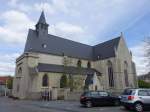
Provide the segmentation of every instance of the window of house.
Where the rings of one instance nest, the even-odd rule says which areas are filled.
[[[87,67],[87,68],[91,68],[91,64],[88,60]]]
[[[128,76],[128,65],[126,61],[124,63],[124,71],[125,83],[126,87],[130,86],[129,85]]]
[[[108,61],[107,65],[108,63],[108,73],[109,85],[110,87],[114,87],[114,78],[113,69],[112,62],[110,61]]]
[[[42,85],[43,87],[47,87],[48,85],[48,80],[49,82],[48,76],[49,75],[45,74],[42,79]]]
[[[82,60],[78,60],[77,65],[77,67],[81,67],[82,62],[80,61]]]

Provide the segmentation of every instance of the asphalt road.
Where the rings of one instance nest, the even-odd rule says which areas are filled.
[[[0,112],[130,112],[126,110],[122,107],[100,107],[86,108],[82,107],[79,102],[67,101],[51,101],[47,102],[43,101],[29,101],[17,100],[13,100],[8,98],[2,97],[0,97]]]

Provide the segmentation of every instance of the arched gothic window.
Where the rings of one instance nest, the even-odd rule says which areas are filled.
[[[110,87],[114,87],[114,78],[113,69],[112,62],[110,61],[107,62],[108,69],[108,73],[109,85]]]
[[[87,66],[87,68],[91,68],[91,65],[90,61],[88,61]]]
[[[42,85],[43,87],[47,87],[48,85],[48,80],[49,82],[48,76],[49,75],[45,74],[42,79]]]
[[[80,61],[82,60],[78,60],[77,65],[77,67],[81,67],[82,62]]]
[[[130,86],[129,85],[128,76],[128,64],[125,60],[124,65],[124,71],[125,83],[126,87]]]
[[[23,68],[19,67],[18,72],[18,74],[22,74],[22,69]]]

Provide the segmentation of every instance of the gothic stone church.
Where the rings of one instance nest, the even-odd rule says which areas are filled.
[[[66,74],[67,78],[72,77],[73,85],[73,91],[79,91],[84,89],[93,90],[119,91],[121,92],[123,89],[137,86],[136,79],[136,71],[134,62],[132,60],[132,54],[128,49],[124,39],[122,35],[118,37],[100,44],[93,46],[87,45],[66,39],[56,36],[48,34],[48,25],[45,18],[44,12],[42,12],[38,22],[35,30],[29,29],[26,43],[24,51],[22,55],[16,59],[16,67],[14,80],[13,87],[13,95],[21,99],[25,99],[40,93],[46,88],[60,88],[60,82],[62,75]]]

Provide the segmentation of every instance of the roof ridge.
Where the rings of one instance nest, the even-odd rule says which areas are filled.
[[[66,38],[59,36],[51,34],[47,34],[50,36],[54,36],[54,37],[62,39],[73,42],[84,45],[91,47],[94,47],[99,45],[102,44],[115,40],[122,38],[121,37],[121,36],[114,38],[111,39],[100,43],[95,45],[91,45],[83,43],[76,41]],[[36,30],[30,29],[28,29],[34,31]]]
[[[69,39],[65,38],[55,35],[51,34],[48,34],[48,35],[56,37],[62,39],[69,41],[70,41],[80,44],[85,45],[90,47],[94,47],[91,45],[85,44],[80,42]]]
[[[96,46],[107,43],[112,41],[117,40],[119,39],[120,41],[121,37],[120,35],[119,37],[113,38],[109,40],[103,42],[95,45],[93,46]]]

